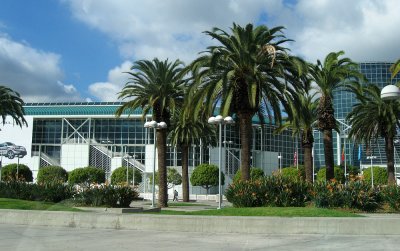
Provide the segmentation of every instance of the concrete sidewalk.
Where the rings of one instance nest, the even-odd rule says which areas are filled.
[[[269,234],[308,234],[351,235],[400,235],[400,215],[392,215],[372,214],[367,217],[348,217],[344,218],[336,217],[242,217],[220,216],[197,216],[175,215],[135,214],[123,214],[116,209],[97,208],[97,209],[90,208],[89,212],[68,212],[21,210],[8,210],[4,209],[0,210],[0,224],[7,224],[41,226],[49,226],[83,228],[116,229],[139,230],[162,231],[198,232],[207,233],[246,233]],[[216,202],[195,202],[200,206],[186,207],[170,207],[169,210],[198,210],[216,208]],[[133,203],[133,206],[152,206],[147,201]]]

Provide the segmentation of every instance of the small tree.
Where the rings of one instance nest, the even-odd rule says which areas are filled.
[[[9,164],[5,166],[1,169],[1,174],[2,180],[7,181],[22,181],[31,182],[33,181],[33,177],[32,172],[29,168],[29,167],[23,164],[18,164],[12,163],[14,164]],[[17,175],[17,168],[18,170],[18,178]]]
[[[48,166],[40,168],[37,177],[37,182],[40,184],[52,184],[65,183],[68,179],[68,174],[66,170],[59,166]]]
[[[182,177],[180,173],[174,168],[167,168],[167,186],[169,189],[176,185],[178,185],[182,184]],[[155,184],[158,184],[159,179],[159,175],[158,172],[155,172]],[[152,184],[152,177],[150,180],[150,184]]]
[[[98,168],[92,167],[86,167],[82,168],[77,168],[70,172],[69,174],[68,181],[70,185],[78,184],[86,187],[90,187],[90,184],[95,183],[97,184],[106,182],[105,181],[105,174],[104,170]]]
[[[374,185],[386,185],[388,182],[388,173],[386,169],[386,168],[383,167],[373,166]],[[371,167],[369,167],[363,170],[363,175],[364,181],[365,181],[370,184],[371,184],[372,180]]]
[[[335,178],[338,182],[343,183],[345,182],[344,172],[342,168],[339,166],[335,166],[334,169],[334,180]],[[324,167],[319,170],[317,174],[317,179],[318,181],[322,181],[326,180],[326,168]]]
[[[255,180],[260,179],[264,177],[264,171],[260,168],[259,168],[254,167],[250,168],[250,180]],[[240,179],[241,181],[241,170],[239,169],[236,173],[233,180],[234,183],[239,181]]]
[[[195,168],[190,178],[191,184],[194,186],[201,186],[207,190],[207,195],[209,191],[210,187],[214,186],[218,186],[219,182],[219,170],[217,166],[215,165],[205,164],[201,164]],[[224,185],[225,177],[223,173],[221,171],[221,185]]]
[[[111,179],[111,184],[126,184],[127,180],[126,173],[127,175],[127,167],[123,167],[123,166],[116,169],[112,172]],[[142,174],[139,170],[135,168],[134,178],[135,180],[135,185],[138,185],[141,181],[142,183]],[[128,182],[133,182],[132,180],[133,172],[132,168],[128,168]]]

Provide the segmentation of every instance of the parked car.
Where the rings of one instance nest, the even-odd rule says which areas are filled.
[[[1,156],[5,156],[10,159],[12,159],[16,156],[22,158],[27,154],[26,148],[22,146],[18,146],[11,142],[5,142],[0,144],[0,154]]]

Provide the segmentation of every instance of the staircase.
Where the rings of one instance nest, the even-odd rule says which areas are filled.
[[[40,166],[60,166],[60,163],[49,156],[47,154],[42,152],[41,154],[40,152]]]

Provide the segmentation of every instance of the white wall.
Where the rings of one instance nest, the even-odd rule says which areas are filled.
[[[65,170],[70,171],[74,170],[76,168],[89,166],[89,145],[69,144],[63,144],[61,147],[62,154],[61,155],[61,165]]]

